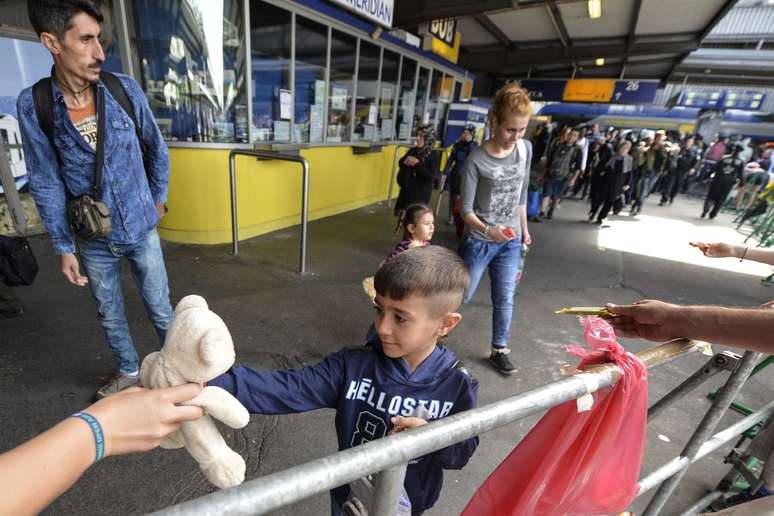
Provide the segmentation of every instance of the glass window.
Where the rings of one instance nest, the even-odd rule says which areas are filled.
[[[354,76],[356,59],[357,39],[353,36],[332,29],[331,38],[331,53],[329,99],[327,138],[327,142],[350,142],[351,120],[351,107],[354,84]]]
[[[438,70],[433,70],[431,81],[431,85],[426,109],[424,123],[431,123],[437,132],[438,128],[438,124],[437,120],[440,103],[441,92],[443,73]]]
[[[290,89],[291,25],[291,13],[262,1],[250,0],[252,95],[253,140],[260,142],[289,142],[292,95]]]
[[[401,76],[399,90],[399,100],[396,124],[399,140],[407,140],[410,138],[415,109],[415,91],[414,91],[417,67],[417,62],[405,56],[403,58]]]
[[[356,96],[355,117],[354,140],[376,141],[378,137],[377,129],[377,109],[376,102],[381,48],[377,46],[360,39],[360,50]]]
[[[295,100],[293,141],[305,143],[321,143],[323,139],[323,123],[326,87],[325,80],[325,72],[327,64],[327,27],[323,25],[300,16],[296,16],[295,75]]]
[[[400,62],[400,57],[398,54],[385,49],[383,53],[382,64],[382,71],[380,85],[378,124],[379,139],[384,140],[390,140],[394,139],[395,124],[394,117],[394,112],[395,100],[397,97],[397,85]]]
[[[193,0],[160,3],[154,0],[135,0],[133,4],[136,23],[137,39],[141,61],[142,83],[159,126],[165,137],[172,140],[211,142],[247,142],[247,110],[244,75],[244,19],[241,0],[223,0],[216,2]]]
[[[11,115],[17,120],[16,99],[22,90],[32,85],[40,79],[49,76],[53,62],[50,54],[40,42],[0,37],[0,68],[3,72],[0,76],[0,115]]]
[[[420,67],[415,102],[415,107],[413,115],[413,122],[411,130],[411,135],[413,138],[416,134],[418,127],[423,124],[425,119],[424,110],[424,105],[426,94],[428,90],[428,86],[430,70]]]

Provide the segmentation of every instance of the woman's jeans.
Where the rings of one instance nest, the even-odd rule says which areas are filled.
[[[130,263],[132,275],[143,300],[147,313],[157,333],[162,346],[168,328],[174,318],[174,314],[170,303],[168,281],[159,238],[157,231],[153,229],[139,241],[131,244],[111,244],[104,241],[78,240],[79,254],[91,292],[97,304],[100,322],[105,332],[108,345],[119,367],[120,374],[136,373],[139,369],[139,359],[130,334],[124,308],[124,302],[121,285],[121,270],[122,258],[126,257]]]
[[[502,243],[490,242],[478,239],[468,235],[460,244],[458,252],[469,269],[471,277],[470,285],[464,297],[464,303],[468,303],[475,293],[480,280],[484,272],[488,267],[491,286],[491,297],[493,305],[492,332],[492,346],[496,348],[506,348],[508,343],[517,283],[517,274],[520,268],[521,256],[521,240],[517,238]]]

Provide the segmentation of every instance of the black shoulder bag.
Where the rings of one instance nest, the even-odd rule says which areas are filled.
[[[11,237],[0,235],[0,281],[3,281],[7,286],[31,285],[35,278],[38,271],[38,265],[27,238],[23,237]]]

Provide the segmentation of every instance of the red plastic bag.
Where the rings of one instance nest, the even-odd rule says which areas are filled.
[[[577,346],[564,346],[569,353],[582,357],[578,368],[597,363],[612,362],[619,366],[623,374],[614,386],[601,389],[592,395],[594,400],[590,411],[579,412],[575,399],[550,409],[513,451],[490,475],[466,506],[463,516],[492,515],[592,515],[617,513],[626,509],[638,491],[637,481],[644,451],[647,419],[647,369],[639,358],[625,351],[617,341],[612,328],[605,320],[598,317],[579,317],[581,324],[585,327],[584,338],[593,351]]]

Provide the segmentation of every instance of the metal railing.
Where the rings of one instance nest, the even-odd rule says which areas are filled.
[[[487,405],[434,421],[427,425],[381,439],[269,475],[249,481],[239,486],[159,511],[157,515],[221,514],[240,515],[263,514],[355,480],[377,472],[375,500],[379,500],[369,514],[378,516],[395,515],[398,500],[396,494],[404,481],[405,465],[408,461],[532,415],[615,383],[621,374],[615,364],[600,364],[536,389]],[[750,372],[758,354],[747,353],[732,372],[726,384],[692,437],[682,455],[640,481],[640,495],[668,478],[680,474],[692,463],[765,418],[774,411],[774,402],[720,433],[710,437],[722,414],[736,395]],[[681,339],[643,350],[637,354],[649,369],[672,361],[677,358],[705,348],[703,343]],[[649,514],[658,514],[659,508],[654,507]]]
[[[295,162],[301,164],[303,171],[302,182],[301,233],[299,267],[299,273],[303,275],[306,271],[308,211],[309,163],[304,157],[266,151],[233,149],[229,154],[230,193],[231,197],[232,250],[233,256],[238,256],[238,231],[236,197],[235,155],[251,156],[262,159]]]

